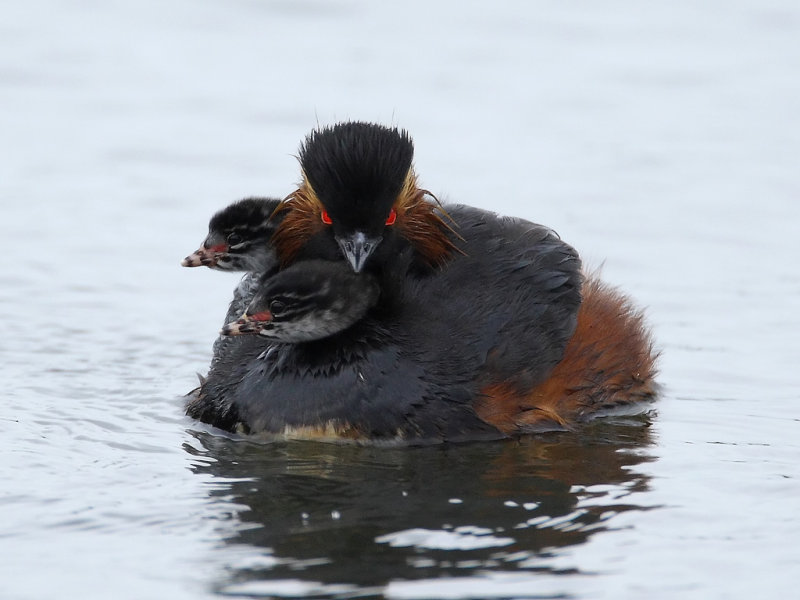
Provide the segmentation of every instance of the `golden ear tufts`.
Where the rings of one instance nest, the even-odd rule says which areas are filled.
[[[411,167],[408,172],[401,190],[394,205],[397,215],[396,225],[420,255],[432,266],[443,264],[449,259],[453,251],[464,254],[447,234],[451,234],[459,240],[464,240],[454,229],[455,223],[442,207],[438,199],[430,192],[418,187],[416,174]],[[435,202],[427,201],[427,196],[431,197]]]
[[[326,226],[322,219],[323,207],[310,183],[304,174],[302,183],[280,203],[273,214],[286,212],[285,216],[272,237],[271,243],[275,248],[281,264],[285,266],[293,261],[297,254],[309,238]]]

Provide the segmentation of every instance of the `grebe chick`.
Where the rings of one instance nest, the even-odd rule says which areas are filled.
[[[272,236],[280,222],[280,217],[273,218],[273,213],[282,201],[274,198],[253,197],[240,200],[217,212],[210,220],[208,234],[199,249],[184,259],[181,264],[186,267],[204,266],[219,270],[264,273],[277,265],[274,249],[270,242]]]
[[[282,343],[312,346],[302,343],[325,338],[346,330],[363,317],[378,297],[379,287],[369,275],[356,275],[344,262],[304,261],[284,270],[255,277],[256,292],[245,313],[237,321],[226,324],[214,348],[214,357],[207,377],[201,380],[201,386],[189,394],[187,415],[230,431],[263,432],[263,428],[253,421],[247,408],[252,405],[269,407],[269,385],[265,383],[264,388],[243,392],[245,379],[256,381],[265,364],[274,367],[267,357],[281,354]],[[298,403],[302,407],[305,388],[301,385],[298,392]],[[324,390],[314,388],[315,394],[325,397]]]
[[[263,277],[259,289],[241,318],[224,326],[221,334],[230,336],[251,333],[258,334],[266,338],[287,343],[298,343],[321,339],[343,331],[365,316],[369,308],[375,304],[379,295],[379,288],[373,278],[367,275],[358,275],[341,263],[309,260],[300,263],[276,274]]]
[[[264,197],[251,197],[234,202],[213,215],[208,225],[208,234],[200,248],[182,261],[182,265],[188,267],[204,266],[221,271],[245,271],[244,275],[235,289],[223,322],[223,326],[241,315],[253,297],[258,286],[259,279],[263,274],[275,271],[279,266],[271,238],[282,218],[274,213],[281,200]],[[234,359],[242,360],[263,350],[255,340],[235,339],[220,335],[213,344],[212,370],[219,362],[224,366]]]

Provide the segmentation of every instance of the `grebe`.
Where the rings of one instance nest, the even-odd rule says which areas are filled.
[[[181,264],[186,267],[195,267],[202,266],[225,271],[238,271],[263,273],[276,264],[275,252],[270,240],[280,221],[280,217],[272,218],[281,201],[275,198],[250,197],[240,200],[217,212],[210,220],[208,234],[199,249],[184,259]]]
[[[283,270],[261,276],[258,289],[267,289],[273,276],[284,286],[304,286],[304,267],[319,258],[329,261],[322,276],[334,292],[365,312],[358,321],[323,339],[268,341],[276,319],[253,325],[252,305],[240,326],[230,325],[228,333],[259,331],[264,337],[251,353],[216,358],[207,381],[189,405],[188,414],[227,429],[315,436],[324,435],[368,439],[472,439],[508,436],[549,428],[565,428],[617,406],[634,406],[655,395],[655,351],[641,314],[624,295],[591,277],[584,280],[577,252],[546,227],[462,205],[442,206],[418,185],[412,166],[413,146],[406,132],[366,123],[344,123],[312,133],[301,147],[302,184],[274,212],[279,222],[269,241]],[[313,337],[315,327],[301,326]]]
[[[184,259],[181,264],[186,267],[204,266],[216,270],[245,272],[234,292],[222,325],[240,316],[253,297],[260,277],[264,274],[277,270],[279,265],[275,251],[270,241],[282,217],[274,214],[282,200],[266,197],[251,197],[234,202],[215,213],[209,221],[208,234],[198,250]],[[241,359],[257,351],[258,345],[253,340],[235,339],[220,335],[214,343],[212,368],[217,363],[229,364],[229,353]]]

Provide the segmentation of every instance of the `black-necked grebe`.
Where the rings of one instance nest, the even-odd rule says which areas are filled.
[[[227,429],[315,437],[322,435],[371,439],[411,439],[458,440],[509,436],[542,429],[567,427],[620,405],[633,406],[655,395],[655,353],[641,314],[625,296],[591,276],[584,281],[577,252],[546,227],[462,205],[441,205],[419,186],[412,167],[413,147],[406,133],[370,123],[344,123],[311,134],[300,151],[303,182],[274,213],[280,221],[269,241],[283,270],[260,278],[258,298],[265,299],[273,286],[307,288],[305,267],[325,258],[321,274],[326,290],[354,305],[350,315],[365,314],[353,324],[329,310],[326,330],[315,317],[325,305],[320,294],[304,293],[307,322],[284,317],[281,329],[293,324],[308,337],[270,341],[279,319],[254,320],[253,303],[239,326],[231,325],[228,332],[260,331],[264,336],[246,355],[227,355],[213,364],[208,379],[188,405],[189,415]],[[314,340],[315,334],[347,323],[342,330]]]

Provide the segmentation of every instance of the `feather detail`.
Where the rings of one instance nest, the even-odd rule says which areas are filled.
[[[323,206],[308,180],[304,178],[300,186],[283,200],[275,210],[275,214],[285,213],[285,216],[272,237],[272,242],[282,266],[290,264],[309,239],[327,226],[322,220]]]
[[[394,205],[397,215],[396,226],[402,235],[430,266],[439,266],[445,263],[455,250],[463,254],[451,237],[464,240],[454,229],[455,224],[432,193],[417,186],[417,179],[412,167],[408,172],[402,189]],[[429,201],[428,197],[433,198],[434,202]]]
[[[514,386],[503,383],[489,385],[482,389],[482,395],[474,404],[479,417],[509,435],[549,429],[567,429],[572,424],[588,420],[594,415],[652,399],[658,391],[655,381],[657,355],[643,316],[625,295],[591,276],[584,282],[582,303],[579,309],[577,327],[565,350],[564,356],[545,380],[526,393],[522,393]]]

